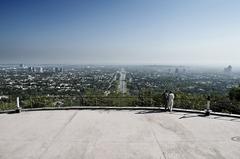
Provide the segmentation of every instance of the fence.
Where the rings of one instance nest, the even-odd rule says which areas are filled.
[[[52,97],[44,96],[38,96],[36,97],[20,98],[20,105],[23,109],[26,108],[37,108],[52,107],[56,107],[87,106],[98,106],[105,107],[103,106],[130,107],[137,107],[135,106],[142,107],[140,106],[149,107],[157,107],[164,106],[162,98],[158,96],[116,96],[118,97],[102,96],[57,96]],[[174,108],[190,109],[203,110],[206,108],[206,99],[202,97],[203,98],[194,98],[196,97],[188,98],[179,97],[174,100]],[[240,102],[233,102],[229,100],[225,99],[214,99],[214,97],[211,101],[211,110],[219,112],[224,112],[240,114]],[[11,97],[7,99],[0,100],[0,110],[16,109],[16,97]]]
[[[35,97],[23,98],[20,99],[20,104],[22,108],[34,108],[49,107],[80,106],[119,106],[117,107],[126,106],[135,106],[156,107],[163,106],[163,102],[161,98],[162,97],[139,96],[141,97],[133,96],[120,96],[116,97],[100,96],[87,96],[82,97],[78,96],[60,96],[56,97],[39,96]],[[205,107],[206,100],[186,99],[180,98],[176,98],[175,103],[175,107],[177,107],[189,109],[194,108],[192,109],[200,109],[204,107]],[[1,110],[10,109],[16,107],[16,98],[12,97],[4,101],[0,101],[0,108]],[[201,107],[199,108],[199,106],[203,106]]]

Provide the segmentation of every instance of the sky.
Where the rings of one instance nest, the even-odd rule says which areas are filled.
[[[240,0],[0,0],[0,63],[51,64],[133,64],[188,65],[240,65]]]

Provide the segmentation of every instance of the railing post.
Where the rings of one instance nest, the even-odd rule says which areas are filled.
[[[210,105],[211,97],[209,95],[207,98],[207,102],[205,114],[207,116],[209,116],[211,111],[210,109]]]
[[[17,108],[16,112],[19,113],[21,112],[20,101],[19,103],[19,98],[18,96],[16,100],[17,104]]]

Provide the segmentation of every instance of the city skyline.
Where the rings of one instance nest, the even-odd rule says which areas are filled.
[[[238,43],[240,39],[240,23],[239,19],[240,13],[239,9],[240,5],[239,1],[235,0],[187,1],[189,0],[178,1],[174,0],[166,1],[159,1],[155,0],[147,1],[143,0],[119,1],[100,1],[96,0],[92,1],[57,1],[53,0],[33,1],[28,0],[18,1],[6,1],[4,0],[0,2],[1,17],[0,34],[0,63],[22,63],[31,64],[35,63],[44,64],[152,64],[175,65],[217,65],[226,66],[230,64],[234,66],[239,66],[238,61],[240,57]]]

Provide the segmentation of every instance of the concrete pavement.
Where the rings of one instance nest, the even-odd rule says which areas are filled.
[[[129,111],[125,110],[117,111],[112,110],[108,111],[104,110],[60,110],[58,111],[45,111],[25,112],[18,114],[0,114],[0,159],[57,159],[154,159],[196,159],[200,158],[219,159],[238,159],[240,155],[240,119],[234,118],[215,116],[204,117],[198,114],[174,112],[172,113],[160,112],[157,110],[139,110]]]

